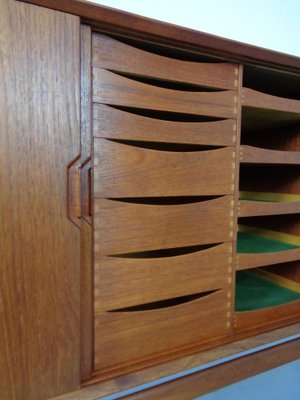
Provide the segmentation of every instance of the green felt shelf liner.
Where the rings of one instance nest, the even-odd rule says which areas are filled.
[[[294,249],[300,247],[296,245],[268,238],[244,232],[238,232],[237,243],[237,253],[246,253],[250,254],[261,253],[267,253],[276,252]]]
[[[236,277],[235,311],[246,311],[257,310],[282,305],[296,300],[300,300],[300,293],[291,290],[281,286],[267,279],[265,279],[252,273],[244,271],[238,271]]]

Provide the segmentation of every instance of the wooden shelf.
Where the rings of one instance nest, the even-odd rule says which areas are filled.
[[[280,276],[268,271],[259,268],[248,271],[239,271],[236,276],[236,290],[235,307],[236,311],[253,311],[283,305],[295,301],[300,301],[300,284],[289,279]]]
[[[240,192],[239,198],[238,211],[238,217],[248,217],[255,216],[272,215],[289,214],[300,213],[300,195],[294,195],[275,193],[249,192]]]
[[[293,261],[300,260],[300,238],[297,236],[269,230],[249,227],[239,225],[237,257],[237,270],[241,270]],[[241,238],[243,238],[245,244],[241,244]]]
[[[242,106],[262,109],[267,110],[271,110],[292,113],[300,114],[300,100],[297,100],[279,97],[264,93],[256,91],[252,89],[246,88],[242,88]]]
[[[240,161],[243,163],[266,164],[275,164],[296,165],[300,165],[300,152],[290,151],[284,151],[265,149],[247,145],[242,145],[240,151]]]

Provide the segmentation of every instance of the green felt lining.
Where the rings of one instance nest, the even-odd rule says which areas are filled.
[[[272,307],[284,304],[300,299],[300,293],[291,290],[281,286],[267,279],[257,276],[253,273],[245,271],[239,271],[236,275],[236,284],[235,307],[235,311],[249,311]]]
[[[294,249],[299,247],[299,246],[284,242],[256,235],[243,232],[238,232],[237,245],[237,253],[246,253],[250,254],[261,253],[267,253],[276,252]]]

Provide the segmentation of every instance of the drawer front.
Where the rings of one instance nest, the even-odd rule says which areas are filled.
[[[142,50],[109,37],[105,35],[94,33],[93,38],[93,58],[92,62],[93,66],[104,68],[109,70],[157,78],[175,82],[186,82],[195,85],[200,85],[208,87],[227,89],[237,89],[237,65],[226,63],[192,62],[179,60],[155,54],[149,51]]]
[[[129,310],[124,309],[116,312],[103,312],[95,315],[95,368],[104,371],[116,367],[121,367],[125,364],[139,362],[146,358],[152,358],[159,354],[175,352],[189,346],[199,344],[223,335],[229,331],[227,316],[227,290],[223,289],[209,294],[203,294],[203,297],[191,296],[177,301],[172,303],[150,304],[145,309]]]
[[[99,312],[109,310],[157,301],[221,288],[227,286],[231,264],[232,242],[209,246],[194,246],[181,249],[140,253],[133,257],[115,257],[95,256],[94,301],[95,312]]]
[[[95,199],[94,206],[94,226],[95,256],[107,255],[154,250],[214,243],[219,243],[232,240],[232,219],[231,215],[233,200],[232,196],[225,196],[211,200],[190,204],[172,205],[154,205],[129,203],[125,201],[117,201],[105,199]]]
[[[222,146],[235,146],[236,136],[236,121],[232,119],[226,119],[215,121],[199,121],[197,122],[192,119],[189,121],[173,121],[166,119],[160,119],[138,114],[134,112],[135,110],[126,111],[117,109],[103,104],[95,103],[93,109],[93,131],[94,137],[99,137],[111,139],[117,139],[158,142],[192,144]]]
[[[234,155],[234,149],[229,147],[215,150],[183,152],[179,151],[164,151],[138,147],[148,144],[137,142],[129,142],[125,144],[103,139],[94,139],[94,196],[98,198],[181,196],[215,195],[232,194],[234,190],[234,176],[232,166],[232,162]]]
[[[173,112],[224,118],[237,118],[237,96],[235,91],[201,92],[193,92],[163,88],[148,84],[139,82],[103,69],[94,67],[93,70],[93,102],[98,103],[143,109]]]

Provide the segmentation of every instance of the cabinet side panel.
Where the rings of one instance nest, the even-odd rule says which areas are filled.
[[[1,162],[0,221],[1,230],[0,251],[0,398],[7,400],[14,399],[31,400],[44,399],[78,388],[80,380],[80,334],[80,230],[68,218],[68,190],[67,178],[68,166],[79,156],[80,144],[79,106],[80,102],[80,70],[79,66],[80,32],[79,18],[55,11],[10,0],[1,0],[0,81],[0,158]]]

